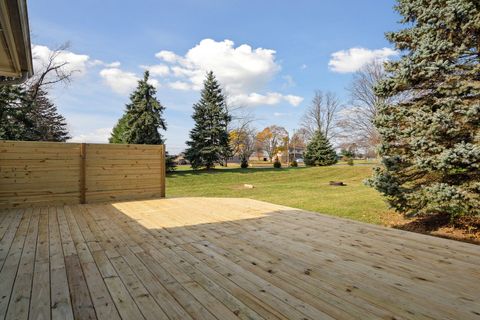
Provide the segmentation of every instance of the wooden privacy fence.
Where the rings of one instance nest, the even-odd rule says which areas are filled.
[[[0,140],[0,208],[9,208],[23,206],[100,202],[158,197],[165,197],[165,145],[94,144],[74,143],[7,141]]]

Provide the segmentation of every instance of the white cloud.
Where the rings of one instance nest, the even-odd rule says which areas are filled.
[[[283,99],[290,103],[290,104],[294,106],[297,106],[305,99],[302,97],[291,95],[285,95],[287,96],[283,96]]]
[[[113,62],[108,64],[105,64],[106,67],[111,68],[116,68],[120,67],[121,63],[118,61]]]
[[[140,79],[135,73],[124,71],[118,68],[105,68],[100,71],[100,75],[103,79],[106,84],[114,91],[122,95],[127,95],[131,93],[137,86]],[[152,85],[156,88],[160,88],[160,83],[157,79],[149,78],[148,83]]]
[[[266,94],[259,94],[254,92],[249,94],[240,94],[230,97],[230,103],[241,106],[247,106],[270,105],[275,105],[283,101],[287,102],[294,106],[298,106],[303,100],[303,98],[298,96],[288,95],[283,95],[279,93],[275,92],[270,92]]]
[[[154,55],[158,58],[170,63],[174,63],[181,59],[180,58],[180,57],[176,55],[176,54],[170,51],[164,50],[163,50]]]
[[[307,66],[306,64],[302,64],[300,67],[300,69],[304,70],[305,68],[306,70]]]
[[[398,55],[398,52],[390,48],[385,48],[374,50],[363,48],[351,48],[347,50],[342,50],[332,53],[331,58],[329,62],[329,67],[332,71],[342,73],[346,73],[355,72],[362,68],[366,64],[374,60],[383,61],[387,60],[391,57]]]
[[[68,142],[77,142],[81,143],[85,142],[94,143],[107,143],[110,136],[110,135],[112,128],[98,128],[100,129],[96,129],[92,132],[85,134],[80,134],[75,136],[71,138]]]
[[[106,64],[101,60],[97,59],[93,60],[92,59],[89,63],[89,66],[93,66],[91,67],[95,66],[102,65]]]
[[[159,88],[160,87],[160,83],[157,79],[149,78],[150,79],[146,82],[149,84],[155,87],[155,88]]]
[[[56,53],[55,62],[58,64],[66,64],[61,67],[61,71],[65,73],[72,73],[73,71],[73,76],[77,76],[85,74],[88,64],[90,58],[88,55],[78,54],[72,52],[67,50],[61,50]],[[40,45],[32,45],[32,52],[34,68],[35,72],[42,69],[48,62],[54,51],[46,46]]]
[[[170,71],[169,67],[167,65],[163,64],[158,64],[160,65],[142,65],[141,67],[149,71],[151,76],[159,76],[163,77],[169,75]]]
[[[124,71],[120,69],[116,68],[105,68],[100,71],[100,75],[104,80],[105,82],[111,89],[120,94],[125,95],[129,94],[136,86],[139,79],[134,73]]]
[[[217,41],[210,39],[204,39],[182,56],[170,51],[160,51],[155,56],[170,65],[171,76],[178,80],[168,83],[171,88],[179,90],[198,90],[202,88],[205,75],[208,71],[213,71],[219,81],[225,89],[231,101],[236,101],[246,106],[265,104],[271,105],[285,101],[289,103],[297,103],[298,99],[288,98],[280,93],[274,92],[263,94],[255,93],[263,90],[281,68],[275,60],[275,51],[270,49],[254,48],[246,44],[235,47],[232,40]]]
[[[193,89],[192,88],[190,84],[186,82],[180,81],[176,81],[168,83],[168,86],[173,89],[180,90],[185,90],[183,91],[189,90]]]

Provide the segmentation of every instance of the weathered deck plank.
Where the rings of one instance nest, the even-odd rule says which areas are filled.
[[[155,200],[0,211],[0,319],[121,319],[359,319],[441,319],[480,319],[480,295],[478,291],[480,280],[480,247],[473,245],[355,222],[247,199],[173,198]]]

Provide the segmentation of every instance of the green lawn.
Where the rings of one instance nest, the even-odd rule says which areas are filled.
[[[339,165],[330,167],[296,168],[286,168],[280,169],[266,168],[248,169],[230,168],[218,169],[210,171],[178,171],[167,176],[167,196],[244,197],[266,201],[277,204],[289,206],[372,223],[381,224],[388,211],[387,206],[379,193],[363,184],[363,180],[371,175],[372,166],[368,165],[349,166]],[[342,181],[348,186],[329,186],[329,180]],[[246,183],[255,185],[255,189],[247,189],[242,186]]]

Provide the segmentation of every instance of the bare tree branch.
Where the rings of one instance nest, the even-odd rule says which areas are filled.
[[[257,133],[256,129],[252,127],[248,124],[242,125],[242,127],[235,129],[230,132],[230,142],[233,152],[233,154],[239,157],[241,161],[248,161],[251,155],[255,152],[256,148],[256,139]]]
[[[70,44],[67,42],[58,47],[50,53],[46,61],[36,70],[36,74],[32,77],[26,85],[30,92],[30,99],[34,100],[38,94],[39,88],[47,88],[52,85],[59,83],[70,84],[72,75],[80,70],[72,70],[65,67],[70,63],[65,61],[60,61],[59,56],[69,48]]]
[[[288,141],[288,133],[286,129],[279,126],[273,125],[266,128],[257,134],[257,153],[266,152],[271,162],[275,155],[285,147],[285,142]]]
[[[305,129],[310,139],[317,130],[322,132],[328,139],[334,139],[337,134],[336,128],[337,124],[338,112],[341,106],[338,98],[333,92],[327,92],[325,95],[322,91],[318,90],[315,94],[311,104],[305,112],[301,120],[301,126]]]
[[[360,71],[356,72],[350,85],[347,89],[350,95],[350,105],[343,113],[343,118],[338,122],[342,130],[342,137],[350,143],[361,147],[366,152],[373,152],[380,139],[377,129],[375,128],[374,121],[377,115],[377,111],[379,106],[386,103],[392,103],[393,101],[387,100],[376,95],[374,89],[377,83],[385,77],[385,72],[382,62],[378,61],[374,61],[364,66]]]

